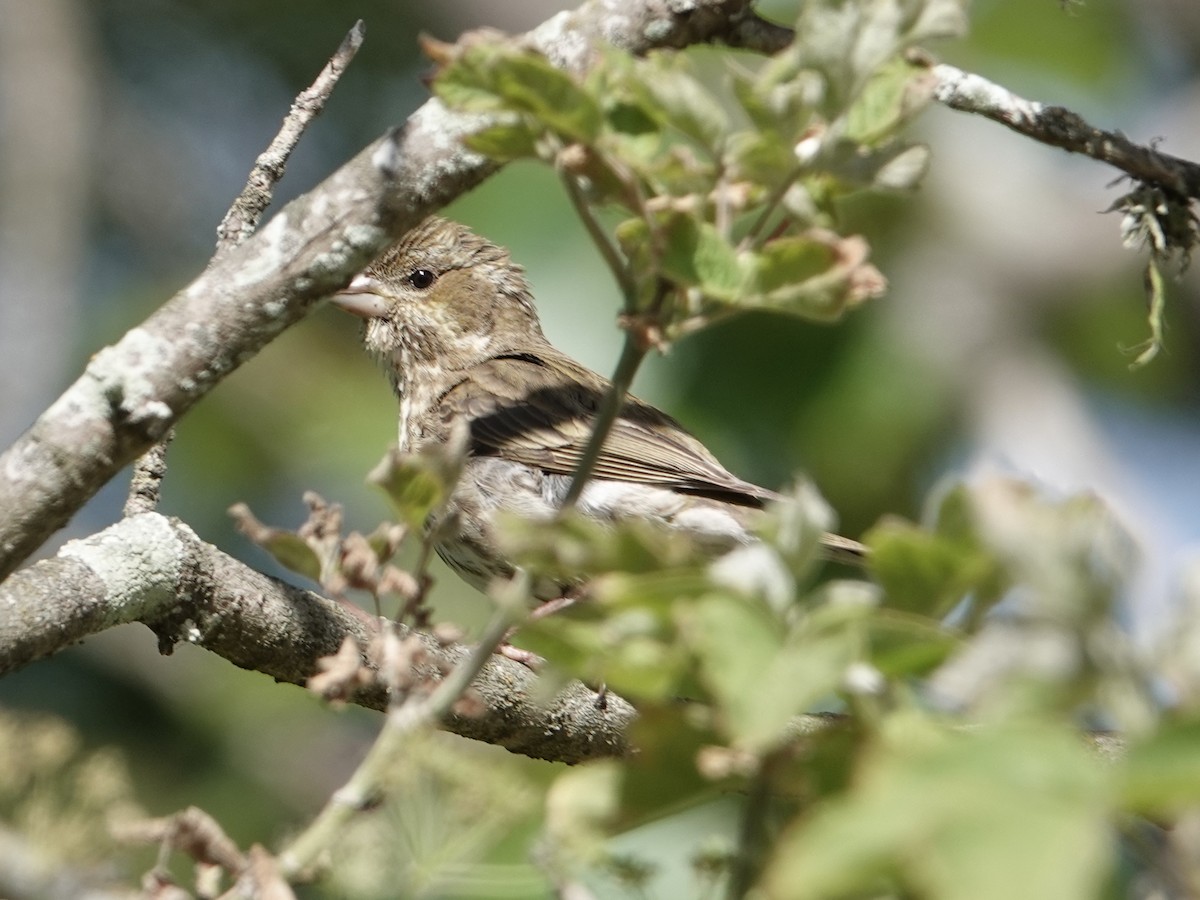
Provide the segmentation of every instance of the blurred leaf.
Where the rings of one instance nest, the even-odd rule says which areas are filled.
[[[918,678],[927,676],[962,647],[962,639],[937,622],[920,616],[899,615],[890,610],[883,610],[869,620],[870,663],[890,679]]]
[[[872,551],[870,566],[873,574],[883,586],[889,608],[917,612],[935,619],[943,617],[973,591],[991,598],[998,593],[998,569],[996,561],[974,542],[936,532],[932,533],[917,526],[893,517],[883,519],[864,539]]]
[[[785,144],[794,143],[799,134],[813,123],[814,108],[824,95],[824,85],[816,73],[803,71],[800,55],[794,46],[768,60],[752,73],[734,72],[731,85],[735,96],[758,132],[777,134]]]
[[[521,120],[516,122],[496,124],[467,136],[463,142],[471,149],[498,161],[507,161],[538,156],[537,143],[541,133]]]
[[[696,654],[702,677],[714,693],[718,714],[730,741],[739,747],[760,752],[769,749],[788,734],[793,717],[804,712],[819,699],[832,696],[853,656],[846,628],[802,629],[790,639],[778,620],[761,606],[739,597],[713,593],[682,609],[681,635]]]
[[[252,513],[245,503],[237,503],[228,511],[240,532],[266,551],[282,566],[316,582],[320,582],[322,575],[322,559],[311,545],[295,532],[264,525]]]
[[[765,880],[768,895],[779,898],[816,898],[860,893],[879,894],[887,882],[908,886],[922,897],[1003,900],[1016,896],[1032,900],[1091,900],[1107,876],[1109,790],[1098,764],[1071,728],[1036,725],[990,727],[956,732],[912,712],[895,715],[886,725],[883,742],[865,759],[848,793],[825,801],[811,816],[794,824],[779,842]]]
[[[881,274],[867,261],[869,247],[864,239],[855,236],[843,237],[819,229],[811,229],[804,234],[777,238],[748,258],[750,293],[741,298],[741,306],[768,308],[819,321],[830,321],[838,318],[846,310],[882,293],[886,284]]]
[[[455,448],[436,448],[416,454],[403,454],[393,447],[368,475],[368,481],[383,490],[388,496],[400,520],[410,528],[421,528],[431,513],[444,503],[457,479],[461,466],[461,457]]]
[[[800,478],[767,507],[763,515],[754,525],[755,531],[786,563],[794,579],[802,579],[808,576],[820,559],[823,533],[834,530],[835,518],[833,510],[810,481]]]
[[[516,50],[506,43],[483,42],[468,48],[461,56],[439,72],[433,86],[436,94],[450,107],[468,111],[487,111],[510,110],[530,115],[548,128],[573,141],[588,143],[594,140],[600,129],[602,114],[596,102],[569,74],[555,67],[544,57],[531,51]]]
[[[557,578],[582,577],[620,572],[635,573],[655,573],[695,564],[707,558],[707,553],[685,534],[644,519],[633,518],[616,522],[603,522],[578,513],[570,513],[550,522],[514,515],[502,515],[498,532],[504,551],[532,573]]]
[[[625,778],[624,768],[618,760],[602,760],[581,764],[558,776],[551,786],[546,798],[546,834],[553,842],[554,851],[568,858],[562,862],[576,863],[596,863],[602,855],[609,827],[620,809],[619,792]]]
[[[688,57],[675,54],[653,54],[634,71],[634,80],[643,109],[648,116],[665,127],[675,129],[714,153],[718,151],[731,124],[720,101],[687,69]]]
[[[1157,733],[1129,747],[1120,769],[1120,786],[1124,808],[1149,816],[1160,817],[1182,813],[1200,806],[1200,721],[1191,719],[1166,723]]]
[[[850,3],[831,0],[810,0],[803,7],[796,25],[796,51],[805,66],[814,68],[825,76],[828,88],[827,109],[838,114],[865,88],[868,81],[893,58],[909,47],[925,41],[958,36],[966,30],[966,19],[963,0],[856,0]]]
[[[827,161],[828,170],[837,180],[836,190],[840,193],[866,188],[905,191],[915,189],[928,170],[931,152],[927,146],[919,144],[906,144],[896,141],[873,150],[852,142],[839,142]]]
[[[748,130],[733,132],[726,142],[726,162],[733,178],[746,179],[770,186],[777,186],[794,177],[800,168],[793,148],[775,131]]]
[[[721,787],[713,779],[704,777],[697,767],[697,756],[706,747],[719,742],[701,708],[673,699],[666,703],[641,709],[631,729],[630,740],[638,749],[627,770],[622,790],[622,818],[631,823],[647,820],[695,803]]]
[[[885,155],[874,172],[873,183],[877,188],[895,190],[911,190],[916,188],[927,172],[932,153],[926,145],[896,146],[894,154]]]
[[[707,586],[697,570],[650,571],[643,574],[612,573],[591,581],[583,598],[562,612],[533,621],[521,629],[521,644],[544,656],[560,669],[592,684],[605,684],[620,695],[639,701],[666,702],[681,696],[697,696],[689,674],[692,664],[687,646],[677,637],[677,608],[690,604]]]
[[[873,72],[855,102],[847,112],[845,138],[855,144],[870,146],[887,139],[903,124],[920,112],[930,101],[935,83],[928,66],[920,66],[897,58],[891,60]]]

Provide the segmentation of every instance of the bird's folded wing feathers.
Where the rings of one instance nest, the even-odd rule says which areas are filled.
[[[440,412],[449,420],[470,419],[471,451],[483,455],[494,455],[563,475],[573,475],[590,436],[594,415],[610,385],[604,378],[556,352],[542,351],[504,355],[477,366],[441,397]],[[741,505],[760,506],[777,495],[727,472],[705,447],[667,415],[630,397],[614,424],[594,469],[594,477],[652,484],[694,494],[712,496]]]

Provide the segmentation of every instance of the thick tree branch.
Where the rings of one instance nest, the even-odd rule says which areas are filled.
[[[301,686],[318,670],[317,659],[336,653],[346,635],[365,648],[372,636],[368,619],[339,604],[259,573],[199,539],[186,525],[154,512],[128,518],[89,538],[66,544],[55,558],[43,560],[13,575],[0,589],[0,609],[19,610],[17,615],[0,617],[0,674],[11,671],[100,631],[122,623],[143,622],[156,632],[165,653],[181,640],[198,645],[240,666]],[[472,686],[486,711],[478,718],[449,714],[444,723],[451,731],[537,758],[574,762],[629,752],[625,731],[635,715],[631,705],[609,693],[605,709],[597,708],[595,692],[576,681],[543,705],[532,701],[537,675],[525,666],[494,654]],[[471,653],[469,645],[443,645],[430,635],[418,631],[428,658],[419,675],[438,681]],[[358,704],[380,710],[387,708],[387,688],[378,680],[352,698]]]
[[[1093,127],[1077,114],[1065,108],[1028,100],[982,77],[945,64],[933,67],[936,84],[933,98],[950,108],[985,116],[1037,141],[1087,156],[1114,166],[1138,181],[1156,184],[1180,197],[1200,199],[1200,165],[1132,142],[1122,134]]]
[[[494,172],[497,165],[463,148],[461,138],[489,123],[485,117],[452,113],[434,98],[421,107],[403,125],[377,140],[308,194],[291,202],[246,242],[215,259],[199,277],[114,345],[95,353],[81,376],[0,458],[0,579],[5,577],[64,523],[114,474],[153,444],[212,387],[372,260],[392,240]],[[602,40],[633,53],[717,40],[761,50],[782,47],[787,30],[769,28],[751,13],[749,0],[697,0],[688,4],[657,0],[623,3],[593,0],[572,12],[561,13],[520,39],[566,69],[584,69]]]

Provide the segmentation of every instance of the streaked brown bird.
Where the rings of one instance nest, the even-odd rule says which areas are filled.
[[[467,455],[461,477],[449,500],[437,552],[459,574],[482,591],[494,577],[512,575],[514,567],[501,550],[496,531],[498,512],[548,520],[558,513],[611,382],[554,348],[543,335],[527,279],[506,251],[454,222],[433,217],[420,224],[332,299],[339,307],[365,318],[364,345],[383,362],[400,402],[399,449],[411,452],[450,441],[456,428],[466,429]],[[779,495],[734,476],[672,417],[628,394],[576,506],[580,513],[606,522],[639,517],[685,532],[713,555],[756,540],[749,527],[755,514]],[[828,558],[860,564],[866,549],[855,542],[829,533],[822,540]],[[540,585],[538,599],[551,600],[572,590],[572,584]]]

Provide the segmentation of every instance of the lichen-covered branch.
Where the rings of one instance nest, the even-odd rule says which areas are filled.
[[[0,674],[11,671],[119,623],[143,622],[156,632],[164,653],[182,640],[200,646],[242,667],[300,686],[318,671],[317,659],[335,654],[347,635],[365,649],[372,636],[371,620],[347,607],[259,573],[199,539],[186,525],[155,512],[126,518],[97,535],[65,545],[58,555],[19,571],[0,587],[0,609],[20,611],[0,618]],[[472,686],[485,712],[477,717],[449,714],[444,723],[451,731],[537,758],[572,762],[627,753],[626,728],[635,716],[631,705],[610,693],[600,709],[594,691],[575,681],[546,704],[532,701],[537,675],[524,665],[493,654]],[[471,646],[445,643],[419,631],[427,659],[419,675],[439,680],[470,654]],[[380,710],[387,708],[387,688],[378,679],[352,697],[357,704]]]
[[[490,123],[486,116],[454,114],[433,98],[310,192],[285,206],[268,224],[242,244],[213,260],[202,274],[118,342],[95,353],[82,374],[0,458],[0,578],[4,578],[74,514],[113,475],[153,444],[210,389],[372,260],[393,239],[491,174],[497,165],[463,148],[462,137]],[[620,3],[592,0],[572,12],[561,13],[520,39],[570,70],[584,69],[603,40],[634,53],[718,40],[762,50],[783,47],[788,31],[763,24],[750,9],[750,0],[697,0],[686,5],[662,0]]]

